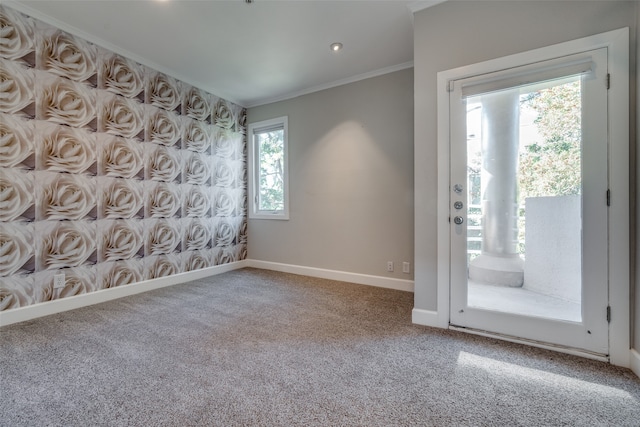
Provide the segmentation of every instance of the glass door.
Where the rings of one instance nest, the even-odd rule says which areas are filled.
[[[603,355],[608,354],[607,295],[607,89],[605,83],[607,50],[593,51],[456,81],[450,98],[451,170],[451,312],[450,321],[453,325],[584,350]]]

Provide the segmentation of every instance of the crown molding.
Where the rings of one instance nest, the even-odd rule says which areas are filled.
[[[414,61],[410,61],[404,63],[375,70],[343,79],[315,86],[275,97],[261,99],[247,105],[246,107],[250,108],[273,103],[286,100],[332,88],[352,83],[371,78],[414,67]]]

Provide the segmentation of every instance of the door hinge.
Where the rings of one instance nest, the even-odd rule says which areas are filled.
[[[453,92],[454,88],[454,80],[451,80],[447,82],[447,92]]]
[[[611,77],[609,73],[608,72],[606,79],[606,85],[608,91],[610,88],[610,83]]]
[[[611,307],[609,306],[607,306],[606,313],[606,319],[609,324],[611,320]]]
[[[606,202],[607,206],[611,206],[611,192],[609,188],[606,192]]]

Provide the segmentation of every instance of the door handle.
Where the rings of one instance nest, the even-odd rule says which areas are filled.
[[[463,221],[463,217],[459,216],[455,216],[454,219],[454,223],[458,225],[462,224],[464,220]]]

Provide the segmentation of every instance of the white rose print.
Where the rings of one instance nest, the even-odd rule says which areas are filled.
[[[93,124],[96,116],[95,111],[95,98],[91,92],[77,84],[62,78],[50,78],[48,79],[43,77],[42,81],[39,80],[39,87],[36,98],[37,102],[37,107],[36,118],[74,127],[81,127],[88,126],[93,128]]]
[[[141,69],[137,64],[130,60],[118,55],[111,55],[102,61],[99,71],[99,87],[114,93],[120,95],[130,98],[134,98],[140,95],[144,89],[144,83]]]
[[[233,126],[235,121],[232,110],[229,107],[226,100],[220,98],[215,105],[214,110],[214,123],[215,125],[225,129],[231,129]]]
[[[153,257],[146,261],[147,265],[145,277],[148,279],[153,279],[173,275],[179,273],[178,263],[172,258],[165,256],[159,256],[157,257]]]
[[[210,171],[207,160],[211,158],[205,155],[201,155],[197,153],[192,153],[191,155],[185,158],[185,165],[184,182],[189,184],[200,185],[204,185],[208,184],[210,177]]]
[[[245,162],[248,156],[248,146],[246,138],[243,137],[240,141],[240,145],[238,149],[239,151],[239,158],[245,160]]]
[[[78,175],[64,174],[40,173],[37,178],[40,189],[38,215],[37,219],[48,220],[78,220],[96,216],[95,210],[97,206],[96,195],[96,187],[95,180]]]
[[[184,118],[185,121],[183,135],[183,147],[191,151],[202,153],[208,152],[210,145],[211,136],[210,135],[209,126],[202,122],[188,118]]]
[[[0,310],[12,309],[194,270],[247,258],[246,171],[246,109],[123,57],[66,32],[0,5]],[[53,276],[64,272],[65,287],[53,289]]]
[[[222,254],[223,248],[219,248],[215,247],[210,250],[206,251],[210,254],[210,261],[212,266],[220,265],[220,260],[222,256]]]
[[[187,188],[185,195],[184,210],[186,217],[196,217],[200,218],[208,216],[210,212],[210,200],[206,193],[202,189],[201,187],[189,185]]]
[[[40,236],[37,258],[39,271],[46,269],[50,270],[69,267],[77,267],[93,259],[96,249],[95,232],[95,228],[86,223],[79,221],[72,222],[64,221],[57,221],[55,222],[41,222],[37,223],[36,230]]]
[[[239,161],[246,160],[246,152],[244,151],[246,148],[246,140],[245,135],[237,132],[233,132],[230,137],[232,141],[233,147],[233,159]]]
[[[0,311],[23,307],[36,303],[36,297],[35,299],[36,290],[34,281],[32,277],[18,277],[12,278],[4,278],[0,279]]]
[[[235,205],[233,198],[228,191],[221,189],[216,192],[214,196],[215,200],[215,216],[220,217],[229,217],[234,215]]]
[[[207,96],[197,88],[192,87],[186,92],[183,104],[183,114],[194,119],[202,121],[210,121],[211,109]]]
[[[35,266],[35,249],[33,245],[34,239],[33,227],[30,225],[15,224],[0,224],[0,277],[5,277],[17,274],[34,272]]]
[[[39,302],[44,302],[90,292],[97,290],[96,281],[95,269],[91,268],[79,267],[59,270],[45,271],[32,275],[35,283],[34,292],[34,303]],[[54,276],[57,274],[65,274],[65,283],[63,288],[54,288]]]
[[[14,116],[2,114],[0,112],[0,167],[7,168],[12,168],[33,169],[35,165],[34,125],[32,120],[21,120]]]
[[[230,222],[226,220],[222,219],[214,222],[215,236],[215,246],[220,247],[231,246],[229,245],[235,244],[236,235],[236,231]]]
[[[99,166],[100,174],[106,176],[124,178],[142,178],[144,165],[143,158],[143,148],[142,144],[136,141],[103,134],[99,136]]]
[[[51,272],[45,272],[43,273],[36,273],[34,276],[35,287],[34,290],[34,303],[38,303],[50,301],[54,298],[53,275],[49,275],[49,280],[38,280],[47,275],[47,273],[53,273]]]
[[[161,220],[153,221],[155,222],[148,222],[147,229],[145,235],[145,256],[156,255],[169,254],[178,249],[180,242],[179,232],[177,224],[173,221]]]
[[[248,226],[246,218],[243,218],[239,228],[238,229],[237,242],[240,244],[246,244],[247,242],[247,232]]]
[[[43,69],[63,77],[80,82],[90,80],[95,86],[96,66],[96,48],[92,45],[80,39],[74,37],[60,30],[56,30],[43,36],[38,54],[39,62],[38,68]]]
[[[177,82],[170,77],[160,73],[156,73],[148,77],[148,83],[145,96],[146,96],[146,103],[171,111],[179,109],[181,102],[179,87]]]
[[[211,240],[211,236],[208,225],[204,222],[199,220],[193,220],[187,224],[184,235],[184,249],[188,251],[198,250],[207,248],[209,245]]]
[[[240,108],[239,112],[236,115],[236,132],[243,134],[247,133],[246,132],[246,128],[247,112],[246,108]]]
[[[215,176],[215,185],[218,187],[224,187],[226,188],[234,186],[235,179],[235,174],[229,162],[223,160],[219,160],[216,165]]]
[[[158,146],[147,151],[146,171],[145,175],[147,179],[157,181],[170,182],[179,180],[180,176],[181,168],[180,154],[178,150],[171,148],[167,148]]]
[[[130,259],[142,255],[141,250],[144,246],[142,224],[140,221],[124,220],[108,220],[99,222],[98,260],[101,262],[123,260]]]
[[[162,183],[148,182],[145,185],[145,197],[146,203],[145,218],[169,218],[180,213],[180,198],[178,186]]]
[[[96,275],[95,268],[86,268],[81,267],[75,268],[60,270],[65,273],[65,286],[62,288],[53,289],[52,299],[58,299],[92,292],[98,289],[96,285]],[[52,277],[49,283],[53,284]]]
[[[177,116],[172,113],[160,109],[155,108],[148,112],[146,123],[146,141],[152,142],[167,146],[172,146],[179,142],[180,138],[180,129]]]
[[[235,189],[234,197],[236,208],[236,215],[246,216],[247,209],[248,205],[247,193],[246,189],[242,188]]]
[[[132,284],[143,280],[142,265],[139,260],[126,260],[128,261],[107,262],[100,265],[99,275],[101,278],[101,283],[100,288],[105,289]]]
[[[0,6],[0,56],[12,60],[23,60],[32,65],[35,63],[35,41],[33,20],[20,13],[4,7]]]
[[[238,187],[242,188],[246,188],[246,184],[248,181],[248,174],[247,165],[244,160],[241,160],[236,163],[235,168],[235,177]]]
[[[110,219],[126,219],[130,218],[141,217],[144,205],[143,192],[143,188],[141,184],[135,181],[120,179],[109,179],[107,180],[102,180],[100,184],[100,206],[101,218]]]
[[[27,173],[14,169],[0,169],[0,221],[6,222],[17,221],[30,221],[35,219],[35,192],[34,177],[32,173]]]
[[[15,63],[8,61],[0,60],[0,112],[24,115],[31,117],[35,116],[34,103],[35,100],[33,91],[34,81],[33,72]]]
[[[39,169],[44,169],[57,172],[81,173],[89,170],[95,167],[96,160],[95,143],[95,135],[91,134],[79,129],[63,126],[39,122],[40,147],[39,154]]]
[[[246,244],[239,244],[234,247],[234,259],[235,261],[239,261],[243,260],[247,258],[247,248]]]
[[[135,101],[116,95],[104,96],[101,100],[101,107],[98,118],[99,131],[131,139],[135,138],[142,139],[144,126],[141,107]]]
[[[223,248],[223,249],[219,258],[219,263],[221,264],[225,264],[229,263],[234,262],[236,261],[235,254],[233,250],[233,248]]]
[[[216,133],[215,133],[214,152],[217,157],[225,159],[231,159],[235,156],[235,152],[236,148],[234,144],[234,140],[231,133],[224,129],[218,129]]]
[[[185,262],[184,271],[193,271],[209,267],[209,264],[205,256],[199,253],[195,252],[193,253],[189,253],[186,258]]]

